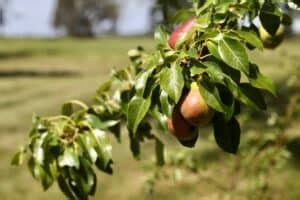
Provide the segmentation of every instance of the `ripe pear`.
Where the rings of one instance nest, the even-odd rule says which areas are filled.
[[[194,140],[196,137],[197,139],[198,134],[195,127],[194,127],[187,122],[185,120],[180,113],[179,109],[176,106],[173,112],[172,117],[167,120],[167,125],[169,132],[173,134],[179,141],[183,141],[184,142]]]
[[[197,23],[197,19],[196,18],[192,18],[179,25],[171,34],[169,40],[169,46],[173,49],[175,49],[176,45],[176,44],[180,38],[184,36],[184,34],[188,33]]]
[[[199,88],[196,82],[191,83],[191,87],[190,91],[182,98],[180,105],[180,112],[184,119],[190,124],[197,127],[202,127],[208,125],[211,121],[214,115],[214,110],[208,106],[203,97],[200,93]]]

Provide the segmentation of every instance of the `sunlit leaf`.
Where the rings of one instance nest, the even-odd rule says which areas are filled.
[[[22,164],[24,159],[24,152],[25,154],[24,149],[23,147],[19,150],[20,151],[16,153],[13,157],[11,161],[11,164],[15,166],[18,166]]]
[[[137,130],[137,129],[142,120],[144,119],[150,107],[151,103],[151,102],[150,98],[146,99],[144,99],[140,97],[135,97],[137,98],[133,98],[129,104],[128,110],[127,113],[127,125],[130,131],[131,130],[135,135]]]
[[[238,35],[241,37],[247,42],[253,46],[261,50],[263,50],[264,46],[263,48],[263,44],[262,42],[255,32],[251,31],[237,31]]]
[[[136,79],[135,84],[136,93],[137,95],[142,97],[144,93],[146,86],[147,88],[147,83],[148,79],[154,70],[155,68],[153,67],[145,71],[143,71],[138,75]]]
[[[163,47],[167,46],[168,44],[168,39],[169,37],[166,31],[162,26],[158,26],[155,31],[154,37],[158,44],[158,46]]]
[[[160,85],[163,90],[168,93],[169,97],[175,101],[173,102],[178,102],[181,96],[184,85],[184,79],[182,69],[178,64],[174,64],[169,68],[164,68],[161,73],[160,76]]]
[[[235,40],[229,38],[223,37],[219,42],[218,47],[218,51],[223,61],[230,66],[234,68],[247,74],[249,73],[249,62],[247,53],[245,47],[239,42]]]
[[[168,94],[164,91],[162,89],[160,96],[160,102],[161,108],[164,114],[168,116],[171,116],[172,112],[172,106],[169,100],[169,98]]]
[[[60,157],[59,155],[58,162],[59,166],[62,167],[72,167],[79,168],[80,162],[79,164],[79,159],[77,154],[72,147],[67,147],[64,151],[64,152]]]

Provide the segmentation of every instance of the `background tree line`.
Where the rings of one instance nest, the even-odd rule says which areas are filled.
[[[90,37],[94,35],[92,28],[93,28],[93,24],[98,22],[104,19],[108,19],[112,21],[113,25],[111,32],[115,32],[116,24],[118,17],[120,6],[117,0],[58,0],[57,8],[55,13],[54,24],[55,27],[62,27],[66,28],[68,35],[75,36]],[[167,24],[176,10],[183,8],[189,5],[189,0],[172,0],[172,4],[170,4],[171,0],[157,0],[152,9],[152,25],[153,27],[162,20]]]

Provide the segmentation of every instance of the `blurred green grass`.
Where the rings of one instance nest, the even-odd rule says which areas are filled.
[[[127,50],[142,44],[146,50],[154,50],[153,39],[141,37],[123,38],[108,37],[96,39],[74,39],[70,38],[41,40],[27,39],[0,39],[0,157],[1,161],[0,170],[0,196],[2,200],[63,199],[56,186],[44,193],[38,183],[33,180],[25,166],[19,169],[10,166],[10,158],[20,145],[24,143],[30,128],[31,117],[34,111],[41,115],[52,115],[58,113],[61,105],[64,101],[72,99],[79,99],[90,103],[98,84],[107,79],[112,67],[120,67],[128,65]],[[124,138],[123,144],[114,143],[115,175],[109,176],[99,173],[99,182],[97,194],[94,199],[195,199],[220,199],[214,186],[200,181],[187,181],[177,184],[167,183],[159,185],[158,190],[154,197],[148,197],[143,191],[145,177],[142,168],[143,164],[133,160],[129,152],[127,140]],[[275,79],[278,84],[279,88],[300,64],[299,38],[289,40],[275,51],[253,52],[251,56],[262,68],[264,72]],[[300,199],[300,173],[297,166],[289,164],[283,173],[273,178],[276,186],[280,191],[285,193],[285,199]],[[206,147],[212,145],[205,142],[200,142],[198,150],[204,152],[199,154],[203,159],[203,165],[213,168],[228,167],[222,164],[222,159],[204,159],[208,154]],[[298,134],[299,127],[297,123],[288,131],[293,134]],[[149,158],[149,154],[145,153],[144,158]],[[145,145],[148,150],[151,145]]]

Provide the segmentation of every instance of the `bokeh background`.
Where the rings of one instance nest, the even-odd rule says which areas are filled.
[[[162,21],[163,16],[154,0],[16,0],[0,0],[0,155],[0,199],[5,200],[65,199],[55,185],[47,193],[43,192],[41,187],[31,176],[25,167],[15,168],[10,166],[10,159],[19,146],[25,142],[31,123],[31,117],[34,111],[40,115],[56,115],[60,110],[60,105],[65,101],[72,99],[79,99],[90,103],[94,95],[98,84],[107,79],[112,67],[120,67],[128,65],[127,51],[141,45],[148,51],[155,50],[152,35],[155,26]],[[145,189],[145,182],[149,173],[148,160],[153,157],[149,152],[151,145],[146,143],[142,162],[135,162],[131,156],[126,137],[121,145],[114,141],[115,175],[109,176],[99,173],[98,193],[94,199],[223,199],[231,199],[227,191],[205,179],[187,177],[178,181],[163,181],[157,185],[154,196],[149,196]],[[291,28],[285,43],[274,51],[252,52],[250,57],[262,67],[262,71],[274,79],[279,89],[279,97],[267,99],[272,106],[263,116],[249,110],[246,116],[242,115],[240,120],[244,121],[243,132],[251,131],[259,135],[269,130],[267,121],[271,116],[284,114],[284,109],[288,102],[288,97],[299,92],[300,64],[300,21],[296,13],[291,13],[294,18],[294,22]],[[300,110],[298,105],[298,110],[286,132],[288,139],[286,147],[290,156],[281,168],[277,170],[270,177],[272,190],[274,199],[300,199],[300,172],[299,168],[300,130],[300,125],[297,114]],[[196,149],[192,151],[198,155],[200,169],[206,172],[207,176],[218,177],[224,186],[231,181],[232,177],[227,174],[232,171],[231,162],[236,159],[221,152],[210,139],[199,141]],[[240,182],[251,197],[251,190],[247,191],[247,176],[242,176]],[[172,148],[180,150],[179,144],[175,144]],[[211,130],[203,130],[209,134]],[[289,88],[295,84],[295,88]]]

